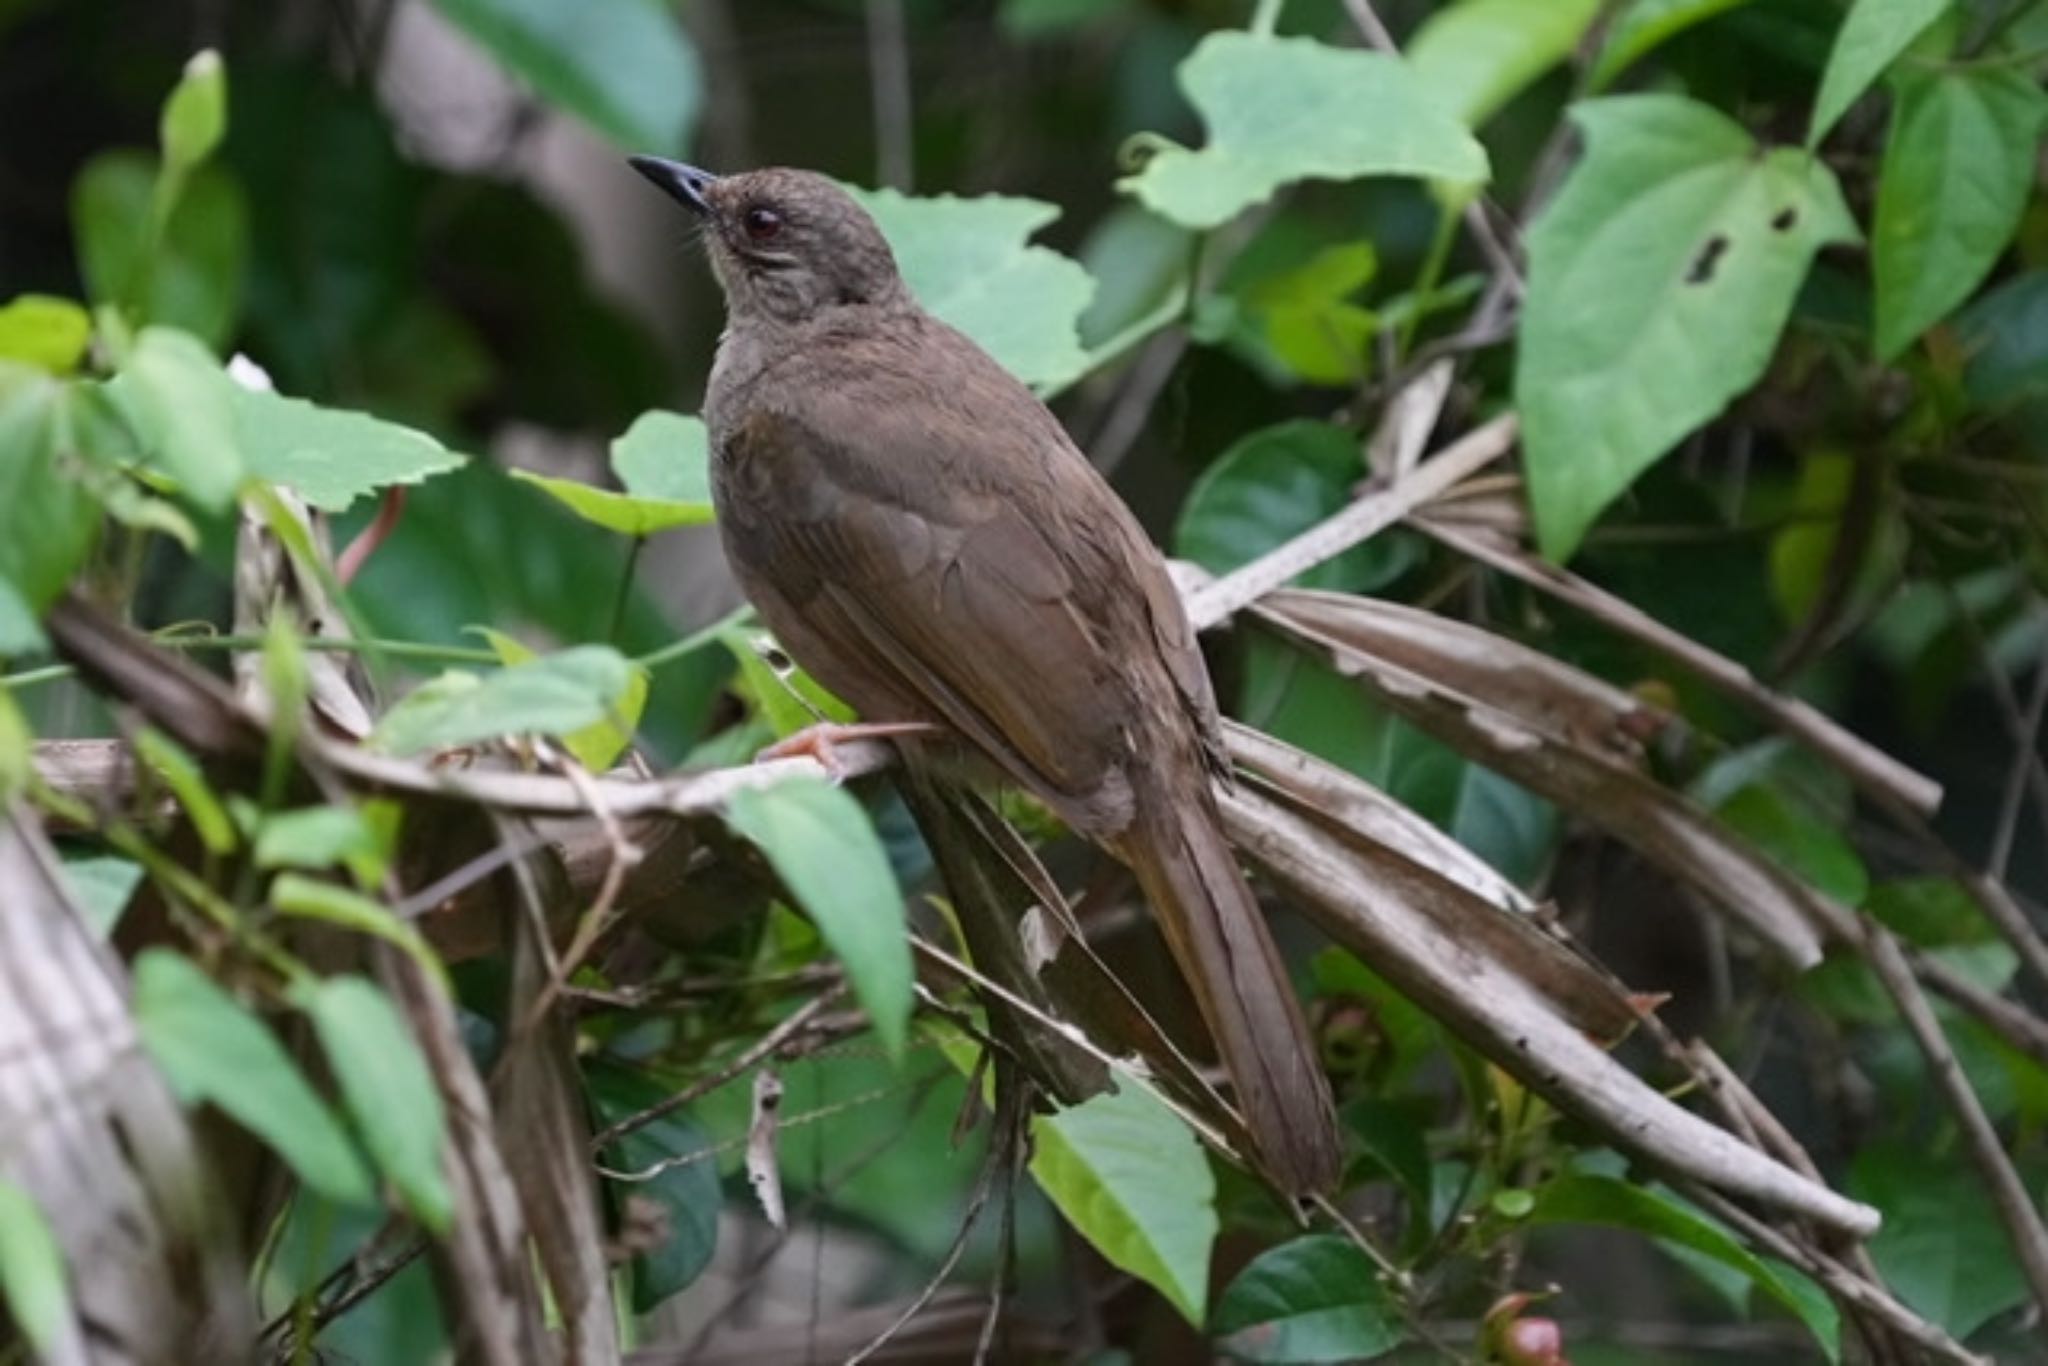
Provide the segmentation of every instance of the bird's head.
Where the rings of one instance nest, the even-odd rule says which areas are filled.
[[[704,221],[706,246],[735,324],[762,319],[791,324],[806,322],[833,309],[857,305],[895,305],[906,296],[892,252],[870,215],[836,182],[812,172],[774,167],[720,177],[683,163],[637,155],[630,162],[647,179]]]

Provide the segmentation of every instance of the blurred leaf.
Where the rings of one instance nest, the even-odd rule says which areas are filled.
[[[179,82],[165,102],[160,116],[159,139],[167,164],[180,174],[198,165],[213,153],[225,135],[228,113],[227,78],[219,53],[209,48],[193,56],[186,64]]]
[[[1938,877],[1917,877],[1888,880],[1877,884],[1869,891],[1867,909],[1879,920],[1914,945],[1924,948],[1987,943],[1998,936],[1969,892],[1955,880]]]
[[[327,805],[264,814],[256,833],[253,854],[258,868],[319,870],[346,866],[361,886],[373,886],[380,882],[391,855],[388,825],[373,821],[362,808],[352,805]]]
[[[1363,241],[1327,247],[1292,270],[1260,279],[1246,291],[1241,302],[1259,322],[1274,354],[1305,381],[1333,385],[1355,385],[1367,377],[1372,368],[1371,343],[1380,323],[1373,311],[1349,300],[1375,276],[1378,258],[1370,242]]]
[[[185,331],[152,326],[141,333],[110,390],[123,405],[152,463],[173,478],[186,496],[207,510],[219,511],[232,504],[246,472],[246,458],[237,424],[236,396],[240,391],[202,344]]]
[[[1755,785],[1743,789],[1718,807],[1716,814],[1726,824],[1754,844],[1779,865],[1845,906],[1860,906],[1870,884],[1864,864],[1838,827],[1815,818],[1769,786]]]
[[[902,896],[882,845],[863,809],[850,793],[816,778],[786,778],[768,788],[736,791],[729,803],[725,821],[734,831],[757,846],[843,964],[856,995],[868,1013],[889,1057],[900,1061],[913,1000],[911,958]]]
[[[71,1318],[69,1279],[63,1252],[52,1227],[31,1195],[13,1182],[0,1177],[0,1303],[4,1303],[8,1318],[19,1327],[31,1351],[48,1354],[51,1360],[82,1359],[84,1344],[71,1344],[80,1358],[66,1358],[58,1350]]]
[[[1817,96],[1807,140],[1808,146],[1817,146],[1851,105],[1870,87],[1916,38],[1949,8],[1950,0],[1854,0],[1832,45]]]
[[[1214,1177],[1192,1130],[1164,1104],[1128,1079],[1120,1079],[1118,1089],[1095,1097],[1080,1106],[1033,1118],[1034,1151],[1029,1168],[1037,1183],[1070,1224],[1111,1264],[1151,1285],[1199,1329],[1205,1318],[1210,1257],[1218,1229]]]
[[[1625,1229],[1691,1248],[1739,1271],[1806,1325],[1831,1362],[1840,1360],[1840,1322],[1833,1304],[1801,1273],[1782,1264],[1767,1263],[1744,1248],[1720,1225],[1671,1194],[1609,1176],[1575,1173],[1556,1178],[1540,1188],[1529,1222],[1591,1225]]]
[[[607,721],[622,704],[631,686],[633,666],[609,646],[586,645],[574,647],[482,676],[456,671],[448,672],[404,698],[380,720],[371,739],[377,747],[398,755],[463,745],[529,732],[561,737]]]
[[[143,876],[143,869],[138,863],[118,855],[66,856],[62,864],[65,880],[97,939],[104,941],[119,921]]]
[[[1084,373],[1088,360],[1079,343],[1078,320],[1093,296],[1094,282],[1075,261],[1027,239],[1059,217],[1059,207],[1032,199],[996,196],[916,198],[890,190],[850,190],[873,216],[894,250],[904,278],[919,302],[937,317],[964,332],[1027,385],[1060,386]]]
[[[1972,302],[1955,320],[1956,333],[1968,360],[1964,381],[1971,400],[1981,408],[2002,408],[2028,398],[2048,398],[2048,268],[2023,273],[1998,285]]]
[[[685,147],[701,99],[701,76],[696,55],[673,8],[657,0],[590,0],[566,5],[550,0],[433,0],[437,9],[549,102],[589,124],[624,150],[671,155]]]
[[[1967,1338],[1988,1320],[2027,1301],[2026,1281],[2010,1249],[2002,1222],[1977,1176],[1951,1158],[1936,1157],[1923,1144],[1880,1143],[1858,1152],[1846,1183],[1849,1194],[1876,1206],[1884,1215],[1884,1223],[1868,1247],[1886,1283],[1909,1306],[1959,1338]]]
[[[1634,0],[1614,21],[1592,69],[1589,86],[1594,93],[1604,90],[1629,66],[1682,31],[1722,13],[1747,4],[1750,0]]]
[[[1219,575],[1231,571],[1316,525],[1353,502],[1366,473],[1356,437],[1340,426],[1300,419],[1255,431],[1242,438],[1209,465],[1186,498],[1173,537],[1174,552]],[[1306,572],[1295,581],[1299,586],[1364,592],[1384,585],[1414,561],[1417,547],[1403,536],[1380,536]]]
[[[0,802],[12,803],[26,792],[35,773],[34,756],[34,735],[9,689],[0,688]]]
[[[564,746],[583,767],[596,774],[608,770],[631,743],[646,706],[650,683],[648,670],[638,665],[629,665],[628,683],[611,714],[595,724],[562,737]],[[484,628],[478,628],[500,660],[507,665],[526,663],[539,657],[529,647],[504,633]]]
[[[1580,104],[1573,112],[1587,139],[1587,153],[1529,235],[1530,275],[1515,377],[1531,503],[1543,552],[1555,561],[1568,558],[1601,510],[1673,445],[1763,374],[1811,259],[1825,244],[1856,241],[1858,234],[1831,171],[1798,149],[1761,150],[1740,126],[1708,106],[1674,96],[1642,94]]]
[[[1094,295],[1078,324],[1083,346],[1099,346],[1136,322],[1184,287],[1193,234],[1133,203],[1120,203],[1109,210],[1092,228],[1078,251],[1080,262],[1096,284]]]
[[[1082,26],[1128,7],[1129,0],[1003,0],[997,18],[1004,31],[1014,39],[1027,40],[1049,36]]]
[[[181,746],[161,731],[146,727],[135,734],[132,741],[137,760],[165,783],[184,811],[208,853],[217,856],[232,852],[240,842],[235,825],[196,760]]]
[[[1855,470],[1855,456],[1835,450],[1817,450],[1802,454],[1798,483],[1784,514],[1793,520],[1772,538],[1770,549],[1771,590],[1779,613],[1789,623],[1803,622],[1820,596],[1837,541]]]
[[[1525,887],[1534,885],[1556,847],[1561,831],[1557,807],[1480,764],[1466,763],[1458,783],[1455,802],[1446,830],[1461,844],[1473,851],[1513,882]]]
[[[2036,159],[2048,117],[2048,100],[2037,80],[2015,70],[1959,68],[1900,76],[1883,163],[1871,242],[1876,283],[1876,349],[1880,359],[1893,359],[1970,294],[1991,270],[2018,227],[2034,183]]]
[[[55,379],[28,367],[0,361],[0,584],[8,587],[21,612],[0,617],[0,656],[39,649],[43,637],[35,621],[83,565],[93,543],[98,525],[97,509],[82,485],[68,475],[56,435],[69,392]]]
[[[716,1248],[722,1198],[717,1163],[710,1158],[711,1139],[684,1111],[672,1111],[606,1146],[599,1161],[614,1171],[632,1172],[697,1153],[704,1158],[674,1165],[647,1181],[606,1183],[619,1206],[637,1199],[653,1202],[662,1212],[661,1239],[653,1247],[636,1248],[631,1264],[633,1312],[647,1315],[666,1298],[690,1286],[710,1264]],[[631,1069],[599,1058],[585,1061],[583,1075],[598,1129],[646,1111],[667,1098],[672,1090]]]
[[[442,1169],[444,1114],[440,1094],[408,1026],[384,992],[365,978],[343,975],[304,983],[294,991],[294,1002],[310,1017],[353,1121],[380,1170],[397,1190],[408,1211],[431,1233],[446,1232],[454,1214],[454,1201]]]
[[[1405,57],[1416,78],[1468,127],[1477,127],[1520,91],[1573,53],[1599,8],[1599,0],[1464,0],[1433,12],[1405,45]]]
[[[265,480],[292,488],[315,507],[332,512],[344,510],[360,496],[394,485],[413,485],[462,465],[464,458],[424,433],[363,413],[315,405],[306,401],[236,385],[233,399],[238,429],[250,471]]]
[[[147,283],[139,303],[140,321],[182,327],[213,347],[225,346],[233,334],[241,300],[244,263],[248,259],[249,223],[243,196],[234,178],[217,166],[201,166],[187,175],[167,221],[153,263],[145,260],[159,164],[150,154],[126,150],[101,153],[87,162],[73,185],[71,208],[78,260],[90,297],[101,303],[122,302],[137,283]]]
[[[142,1042],[173,1089],[187,1105],[204,1101],[215,1105],[274,1149],[311,1188],[338,1204],[375,1205],[377,1196],[370,1174],[331,1110],[313,1091],[265,1024],[218,988],[195,964],[170,950],[150,948],[135,964],[133,1008]]]
[[[20,361],[57,375],[66,375],[77,369],[90,340],[91,318],[84,308],[69,299],[39,294],[21,294],[0,308],[0,361]]]
[[[1197,152],[1167,143],[1156,148],[1139,173],[1118,183],[1156,212],[1191,229],[1217,227],[1289,182],[1307,178],[1345,180],[1378,175],[1415,176],[1463,184],[1483,183],[1489,176],[1486,152],[1397,58],[1383,54],[1330,47],[1308,39],[1260,37],[1232,30],[1209,34],[1179,69],[1179,81],[1209,130],[1209,143]]]
[[[721,632],[718,640],[740,668],[735,692],[751,703],[755,716],[766,721],[777,739],[788,737],[822,720],[848,722],[855,718],[851,707],[831,693],[775,647],[776,665],[762,656],[768,640],[749,628],[736,626]]]
[[[1344,1126],[1358,1140],[1368,1161],[1401,1186],[1409,1208],[1411,1237],[1426,1235],[1434,1197],[1433,1176],[1427,1142],[1428,1117],[1426,1107],[1410,1102],[1369,1097],[1345,1103],[1339,1112]]]
[[[514,469],[513,476],[534,484],[589,522],[622,534],[641,538],[674,527],[705,524],[715,519],[709,484],[708,434],[701,419],[652,409],[638,417],[626,433],[612,442],[610,463],[628,492],[619,494],[576,481],[549,477]]]
[[[631,496],[710,507],[709,433],[702,419],[658,409],[641,414],[623,435],[611,442],[610,455],[611,466]]]
[[[382,939],[412,956],[427,974],[446,984],[446,971],[436,954],[416,928],[383,904],[339,885],[289,872],[277,876],[270,889],[269,899],[279,912],[335,925]]]
[[[1224,1350],[1237,1359],[1253,1362],[1294,1363],[1349,1362],[1386,1353],[1406,1338],[1397,1307],[1367,1256],[1341,1236],[1323,1234],[1301,1237],[1267,1250],[1245,1267],[1224,1291],[1211,1318],[1210,1330]]]

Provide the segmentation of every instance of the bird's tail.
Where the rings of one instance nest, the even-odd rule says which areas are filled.
[[[1135,821],[1116,843],[1116,851],[1135,873],[1213,1037],[1263,1164],[1288,1193],[1299,1196],[1330,1190],[1339,1180],[1342,1156],[1331,1092],[1300,1008],[1260,908],[1223,833],[1220,814],[1205,784],[1192,802],[1178,785],[1140,780]]]

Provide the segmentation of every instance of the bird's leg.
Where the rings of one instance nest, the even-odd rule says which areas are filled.
[[[835,784],[844,780],[846,767],[835,747],[863,740],[907,736],[937,736],[942,728],[931,723],[916,721],[845,723],[824,721],[806,727],[759,751],[754,758],[757,762],[801,756],[811,757],[821,765]]]

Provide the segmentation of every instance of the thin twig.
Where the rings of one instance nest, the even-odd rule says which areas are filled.
[[[809,1028],[825,1010],[846,992],[846,984],[831,986],[794,1012],[723,1066],[651,1107],[613,1123],[592,1138],[591,1148],[596,1151],[723,1086],[774,1054],[786,1044]]]
[[[1412,474],[1389,487],[1360,499],[1321,523],[1230,574],[1202,586],[1187,597],[1188,616],[1199,631],[1213,627],[1271,591],[1393,525],[1511,449],[1519,428],[1513,413],[1500,416],[1464,436],[1416,468]]]
[[[866,0],[866,28],[876,151],[877,183],[907,193],[912,188],[914,171],[914,132],[911,79],[904,0]]]
[[[1987,877],[2001,883],[2007,872],[2017,827],[2028,789],[2029,774],[2039,762],[2039,745],[2044,717],[2048,712],[2048,651],[2036,664],[2033,688],[2015,738],[2015,755],[2008,774],[1986,868]]]
[[[1867,959],[1893,999],[1957,1121],[1966,1144],[1995,1203],[2036,1302],[2048,1311],[2048,1232],[2025,1185],[2017,1173],[1892,933],[1866,916],[1861,918]]]

